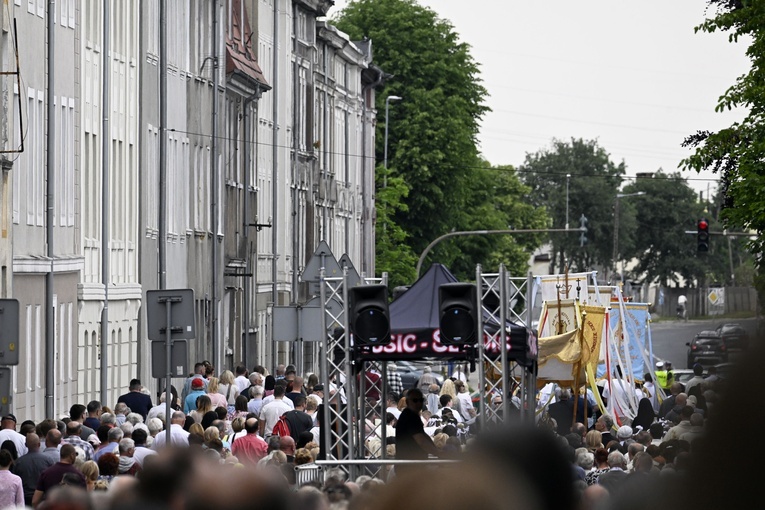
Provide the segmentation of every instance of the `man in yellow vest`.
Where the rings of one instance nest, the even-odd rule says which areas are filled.
[[[668,391],[673,381],[672,366],[671,362],[667,361],[663,362],[661,361],[656,363],[656,369],[655,373],[656,377],[656,382],[660,387],[666,391]]]

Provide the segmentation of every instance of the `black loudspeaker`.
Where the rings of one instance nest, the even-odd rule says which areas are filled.
[[[386,345],[391,342],[390,321],[387,285],[361,285],[349,289],[349,323],[355,346],[363,346]]]
[[[477,290],[475,284],[461,283],[442,284],[439,288],[439,312],[440,342],[445,345],[464,345],[475,344],[477,336]]]

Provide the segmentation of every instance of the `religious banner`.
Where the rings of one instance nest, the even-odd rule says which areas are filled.
[[[625,376],[630,376],[641,380],[646,368],[645,359],[645,349],[647,344],[648,310],[648,303],[622,303],[613,307],[609,312],[609,319],[611,335],[611,357],[612,373],[615,365],[621,365]],[[601,366],[597,372],[601,378],[605,373],[605,367]]]
[[[579,320],[578,302],[573,299],[561,299],[560,301],[556,300],[543,302],[539,323],[539,337],[550,337],[574,330],[579,328],[580,318]]]
[[[555,336],[539,338],[538,365],[538,372],[537,379],[541,381],[555,381],[562,382],[576,380],[576,368],[581,367],[580,362],[582,354],[581,331],[576,329]],[[583,379],[583,374],[579,376]]]
[[[613,293],[614,287],[601,285],[596,287],[589,287],[589,298],[588,303],[594,305],[598,305],[609,306]]]
[[[597,369],[598,364],[600,360],[601,346],[605,332],[605,321],[607,308],[603,306],[584,305],[582,308],[583,312],[582,318],[583,340],[583,347],[582,361],[594,373]]]
[[[587,272],[585,273],[575,273],[539,276],[535,276],[535,294],[538,288],[541,293],[541,297],[543,301],[555,301],[559,298],[563,300],[568,299],[577,299],[584,304],[590,301],[590,288],[596,288],[595,281],[596,272]]]

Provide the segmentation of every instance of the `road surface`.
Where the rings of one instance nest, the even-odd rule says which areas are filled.
[[[749,333],[752,341],[756,341],[757,319],[716,319],[680,321],[664,321],[651,324],[653,351],[655,357],[671,361],[675,368],[687,368],[687,349],[686,342],[690,342],[697,333],[704,330],[713,330],[720,324],[726,322],[733,322],[741,324]]]

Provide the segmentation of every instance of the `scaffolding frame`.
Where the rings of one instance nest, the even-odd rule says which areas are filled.
[[[350,338],[348,299],[348,267],[343,267],[343,277],[328,277],[323,267],[320,272],[321,329],[324,333],[320,356],[321,373],[320,379],[325,385],[325,397],[322,414],[322,437],[324,444],[324,460],[339,467],[351,480],[362,474],[375,476],[387,460],[386,401],[388,392],[387,365],[384,355],[375,360],[355,358]],[[521,398],[520,415],[522,420],[534,420],[536,387],[536,360],[525,366],[509,359],[507,346],[508,336],[507,327],[498,327],[512,320],[528,330],[531,323],[532,281],[531,272],[525,277],[509,277],[504,265],[500,265],[498,273],[483,273],[479,264],[476,268],[477,295],[478,323],[479,339],[474,358],[478,361],[479,381],[479,425],[483,431],[487,425],[509,423],[512,417],[502,409],[511,402],[513,386],[520,387]],[[367,397],[369,385],[373,383],[367,375],[371,370],[380,375],[380,400],[373,405]],[[501,394],[503,403],[496,407],[487,405],[485,395]],[[484,314],[497,326],[494,333],[484,332]],[[379,440],[380,451],[367,451],[367,443],[370,439]],[[361,284],[387,283],[387,274],[381,279],[363,279]],[[342,310],[335,315],[330,308],[330,300],[342,304]],[[488,302],[491,292],[499,296],[499,304],[493,308]],[[497,380],[489,379],[486,367],[499,376]],[[337,392],[330,394],[331,382],[337,383]],[[496,349],[487,349],[487,345],[499,347],[500,356],[495,356]],[[379,433],[376,425],[380,419]]]

